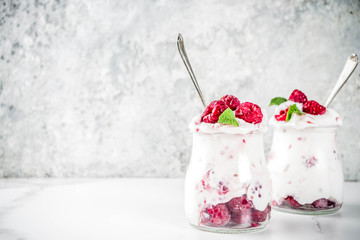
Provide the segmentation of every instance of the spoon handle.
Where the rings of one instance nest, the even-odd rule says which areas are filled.
[[[188,72],[193,83],[204,106],[206,109],[206,104],[202,93],[199,85],[197,81],[193,71],[189,60],[186,53],[184,44],[184,40],[181,34],[178,35],[177,43],[178,49],[182,59]]]
[[[352,55],[348,57],[347,62],[346,62],[344,67],[335,86],[327,100],[325,104],[325,107],[328,107],[335,97],[340,90],[349,78],[354,71],[358,64],[359,60],[358,61],[358,57],[356,54],[352,54]]]

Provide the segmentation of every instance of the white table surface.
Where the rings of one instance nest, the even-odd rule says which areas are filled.
[[[172,239],[261,239],[292,240],[299,239],[303,240],[318,239],[360,239],[360,183],[345,183],[345,191],[344,204],[340,213],[334,215],[317,217],[293,215],[272,211],[272,218],[268,227],[263,231],[257,233],[235,234],[220,234],[204,232],[193,228],[187,224],[183,211],[184,179],[0,179],[0,240],[63,240],[72,239],[76,240],[135,239]]]

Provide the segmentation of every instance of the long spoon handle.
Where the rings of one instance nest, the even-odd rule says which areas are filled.
[[[328,107],[335,97],[340,90],[349,78],[354,71],[358,64],[359,60],[357,55],[356,54],[352,54],[352,55],[348,57],[347,62],[346,62],[344,67],[335,86],[327,100],[325,104],[325,107]]]
[[[178,35],[177,43],[178,49],[182,59],[188,72],[193,83],[204,106],[206,109],[206,103],[205,101],[199,85],[197,81],[193,71],[189,60],[186,53],[184,44],[184,40],[181,34]]]

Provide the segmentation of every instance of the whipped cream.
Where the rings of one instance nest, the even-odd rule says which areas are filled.
[[[246,122],[242,119],[236,118],[236,120],[239,124],[239,128],[233,125],[217,123],[213,124],[214,123],[209,123],[201,122],[201,114],[193,118],[189,125],[189,127],[192,132],[207,133],[215,133],[238,134],[246,134],[256,132],[262,132],[262,133],[266,131],[268,127],[268,120],[266,111],[262,109],[263,118],[261,123],[255,124],[250,123]]]
[[[277,107],[274,112],[274,116],[271,117],[269,123],[270,126],[280,128],[289,128],[302,129],[316,127],[338,127],[342,125],[342,121],[338,113],[331,109],[327,108],[325,113],[322,115],[313,115],[305,113],[304,115],[293,114],[289,122],[283,121],[278,121],[275,119],[275,115],[278,115],[282,110],[286,110],[290,105],[296,104],[297,108],[302,112],[303,105],[302,103],[298,103],[291,101],[286,101]]]

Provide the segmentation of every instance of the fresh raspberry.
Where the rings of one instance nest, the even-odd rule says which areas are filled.
[[[226,204],[221,203],[207,209],[207,211],[211,216],[210,222],[213,224],[218,226],[222,226],[229,222],[231,215],[230,217],[230,212],[226,205]]]
[[[319,199],[313,202],[312,205],[316,208],[320,208],[335,207],[335,202],[333,202],[324,198],[320,198],[322,199]]]
[[[289,196],[284,199],[286,201],[292,206],[297,208],[303,206],[295,200],[292,196]]]
[[[261,111],[261,109],[258,105],[248,102],[244,102],[237,107],[235,111],[235,116],[249,123],[253,123],[256,124],[261,122],[263,117],[263,115]]]
[[[243,211],[239,214],[232,212],[231,215],[231,221],[237,224],[246,224],[251,222],[251,209],[247,209]]]
[[[257,227],[260,225],[258,223],[252,222],[251,227],[254,227],[252,228]]]
[[[289,108],[289,106],[287,109],[283,110],[282,109],[278,115],[275,115],[275,119],[278,121],[286,121],[287,111],[288,113]]]
[[[327,207],[328,202],[327,199],[323,198],[319,199],[313,202],[312,205],[316,208],[323,208]]]
[[[226,95],[222,97],[221,100],[225,102],[228,107],[233,110],[234,110],[240,105],[240,101],[235,96],[231,95]]]
[[[210,123],[215,123],[218,121],[219,117],[228,107],[225,102],[221,100],[216,100],[218,101],[212,101],[207,107],[201,116],[201,122]]]
[[[325,113],[326,112],[326,108],[315,101],[311,100],[312,101],[308,101],[303,104],[303,112],[308,113],[314,115],[321,115]]]
[[[231,199],[227,204],[228,207],[230,211],[231,211],[238,214],[242,213],[242,211],[250,209],[253,206],[252,201],[247,199],[247,195],[245,194],[240,197],[236,197]]]
[[[295,89],[291,94],[288,100],[290,100],[294,102],[303,103],[307,102],[307,98],[305,94],[299,90]]]
[[[266,210],[261,211],[256,209],[252,209],[252,218],[254,222],[262,222],[266,221],[266,220],[269,214],[269,219],[270,217],[269,213],[271,212],[271,208],[269,204],[265,209]]]

